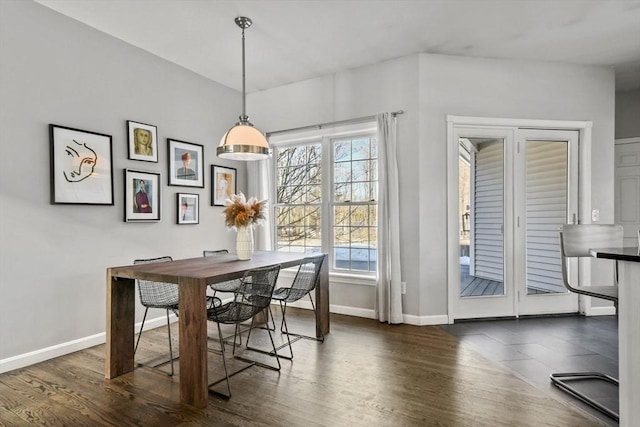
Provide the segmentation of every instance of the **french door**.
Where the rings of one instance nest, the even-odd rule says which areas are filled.
[[[522,129],[511,127],[486,127],[454,126],[450,140],[458,145],[457,175],[458,180],[457,203],[457,247],[456,265],[450,265],[449,286],[453,318],[473,318],[515,316],[530,314],[576,312],[578,307],[577,296],[568,293],[562,283],[558,231],[562,224],[577,221],[578,205],[578,131],[531,129]]]

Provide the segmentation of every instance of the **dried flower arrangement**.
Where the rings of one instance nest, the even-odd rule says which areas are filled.
[[[225,216],[225,226],[235,229],[249,226],[258,225],[266,219],[265,210],[266,200],[258,201],[254,196],[247,200],[243,193],[230,195],[232,196],[225,201],[225,209],[222,211]]]

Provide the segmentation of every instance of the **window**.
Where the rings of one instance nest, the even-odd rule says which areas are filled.
[[[324,135],[295,140],[291,138],[285,143],[271,141],[274,148],[275,174],[275,241],[277,250],[282,251],[315,253],[324,252],[329,254],[330,270],[334,272],[353,273],[370,275],[376,270],[378,169],[377,147],[375,133],[371,128],[357,133]]]

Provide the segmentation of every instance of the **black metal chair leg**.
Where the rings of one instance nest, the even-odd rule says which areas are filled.
[[[148,308],[145,308],[145,312],[144,313],[142,322],[138,336],[134,350],[134,355],[136,353],[140,339],[142,334],[143,328],[146,318],[148,310]]]
[[[567,383],[570,381],[587,380],[599,380],[608,382],[617,386],[619,386],[619,381],[611,376],[596,372],[580,372],[576,373],[554,373],[549,376],[553,384],[562,390],[582,401],[586,404],[608,416],[616,421],[619,421],[619,414],[596,401]]]
[[[167,324],[168,334],[169,344],[170,356],[171,372],[168,376],[173,376],[174,374],[174,360],[172,350],[172,345],[171,332],[169,316],[169,311],[167,308],[166,312]]]

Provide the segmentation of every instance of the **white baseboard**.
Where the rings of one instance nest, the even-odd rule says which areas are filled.
[[[614,306],[600,306],[598,307],[589,307],[586,309],[584,314],[587,316],[606,316],[615,315],[616,311]]]
[[[104,344],[106,340],[106,332],[97,334],[45,348],[7,358],[0,360],[0,373],[2,373],[21,368],[48,360],[61,356],[98,345]],[[151,329],[166,325],[166,316],[163,315],[157,318],[145,320],[145,331]],[[177,322],[177,317],[172,313],[170,316],[170,322]],[[135,326],[135,333],[140,329],[141,322],[138,322]]]
[[[403,317],[403,322],[406,324],[421,326],[430,325],[442,325],[448,323],[448,315],[424,316],[416,316],[404,314]],[[330,305],[330,312],[333,313],[373,319],[378,319],[375,310],[369,309],[364,309],[346,306]],[[288,306],[312,310],[310,302],[301,300],[294,303],[288,304]]]
[[[404,323],[412,325],[422,326],[431,325],[443,325],[448,324],[448,315],[417,316],[409,315],[404,314],[403,317]]]
[[[104,344],[106,339],[106,332],[101,333],[30,352],[14,356],[0,360],[0,373],[2,373],[21,368],[48,360],[98,345]],[[448,324],[448,319],[446,315],[430,316],[423,316],[403,315],[404,323],[418,326]],[[330,305],[330,312],[333,313],[372,319],[378,319],[375,310],[335,305]],[[166,325],[166,317],[163,315],[157,318],[145,320],[145,331]],[[614,307],[595,307],[590,310],[597,312],[588,315],[597,315],[614,314]],[[310,302],[299,301],[288,306],[312,310]],[[178,320],[175,315],[171,313],[170,318],[171,323]],[[139,330],[141,322],[137,322],[134,328],[135,332]],[[612,313],[604,313],[605,309]]]

